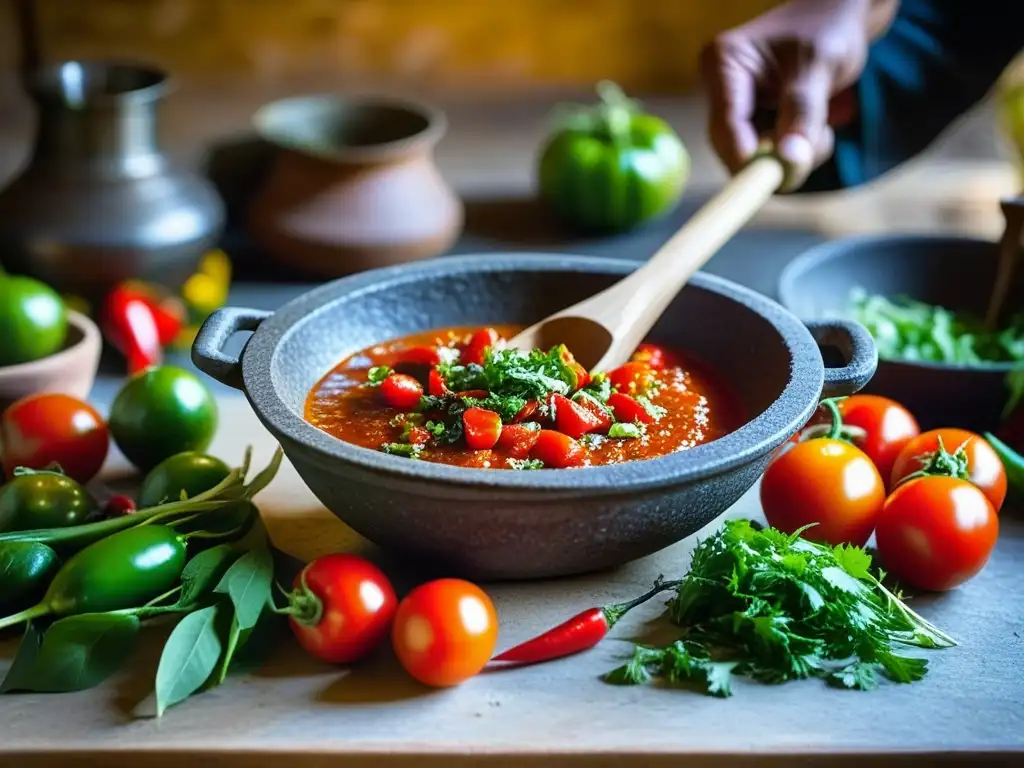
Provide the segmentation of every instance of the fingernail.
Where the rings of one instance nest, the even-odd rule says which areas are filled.
[[[785,162],[802,169],[811,166],[814,160],[814,153],[812,145],[804,136],[797,134],[787,134],[778,143],[776,148],[779,155]]]

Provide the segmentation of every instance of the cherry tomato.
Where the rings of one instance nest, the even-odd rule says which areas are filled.
[[[420,365],[432,367],[437,365],[440,361],[440,356],[436,347],[426,346],[416,346],[398,352],[397,363],[402,363],[414,365]]]
[[[530,453],[530,457],[541,461],[548,468],[560,468],[577,467],[582,465],[586,456],[586,452],[581,444],[572,438],[558,431],[542,429],[539,433],[536,441]]]
[[[428,392],[431,396],[440,397],[450,393],[450,391],[441,373],[437,370],[433,368],[429,371],[428,378]]]
[[[866,437],[853,441],[876,465],[882,478],[887,481],[891,478],[893,465],[902,448],[911,440],[920,434],[920,429],[916,420],[908,410],[894,400],[876,395],[855,395],[838,402],[844,424],[862,429],[866,432]]]
[[[576,439],[601,427],[603,421],[581,405],[561,395],[555,394],[551,400],[555,409],[555,424],[558,431]]]
[[[495,329],[491,328],[485,328],[474,333],[471,337],[461,357],[461,362],[465,364],[474,363],[483,366],[486,350],[494,346],[499,340],[499,335]]]
[[[500,416],[496,413],[486,409],[473,407],[466,410],[462,416],[464,434],[467,446],[473,450],[487,450],[493,448],[499,440],[502,430],[502,424]]]
[[[380,390],[385,403],[389,406],[403,410],[409,410],[416,407],[423,395],[423,388],[417,380],[411,376],[405,374],[393,373],[386,378],[381,384]]]
[[[492,601],[480,588],[468,582],[456,579],[441,579],[417,586],[399,604],[392,631],[392,640],[397,657],[408,673],[420,682],[433,687],[447,687],[456,685],[478,673],[488,662],[496,645],[498,621]]]
[[[929,476],[914,479],[897,488],[886,502],[876,524],[876,540],[878,549],[886,569],[901,581],[916,588],[935,591],[949,590],[965,582],[982,570],[989,558],[998,536],[998,517],[986,494],[976,486],[958,478]]]
[[[330,554],[311,561],[296,578],[289,599],[291,613],[289,623],[300,645],[309,653],[331,663],[351,663],[365,656],[385,638],[397,608],[397,596],[389,580],[377,566],[362,558],[348,554]]]
[[[683,363],[676,354],[666,348],[650,343],[641,343],[631,357],[631,360],[646,363],[654,370],[661,370],[672,367],[680,367]]]
[[[8,407],[0,418],[0,451],[4,473],[10,478],[18,465],[40,470],[55,461],[68,476],[81,483],[86,483],[98,473],[104,463],[109,447],[109,434],[107,425],[96,410],[86,402],[64,394],[44,393],[24,397]]]
[[[835,545],[846,542],[861,546],[869,539],[885,500],[884,484],[874,464],[860,449],[848,442],[826,438],[815,438],[791,445],[771,462],[763,477],[760,494],[763,509],[769,525],[789,534],[806,525],[817,524],[803,533],[805,538]]]
[[[632,395],[638,395],[643,394],[649,390],[655,382],[655,375],[653,369],[645,362],[632,361],[626,363],[610,372],[607,377],[613,388],[622,393]]]
[[[987,441],[979,435],[962,429],[946,428],[925,432],[905,445],[895,461],[892,472],[891,486],[896,487],[903,479],[925,467],[938,450],[940,441],[947,452],[953,454],[962,449],[967,460],[967,476],[962,478],[981,488],[997,512],[1001,509],[1007,493],[1007,479],[1005,469],[998,455]]]
[[[540,426],[534,422],[526,424],[510,424],[503,427],[496,447],[505,452],[512,458],[523,459],[528,457],[540,434]]]
[[[583,397],[578,400],[573,401],[577,406],[586,410],[595,418],[599,421],[599,425],[592,431],[598,433],[606,433],[613,422],[611,414],[595,400],[585,397]]]
[[[645,424],[651,424],[656,420],[636,399],[625,394],[613,392],[608,400],[608,405],[613,410],[616,420],[629,423],[638,422]]]
[[[540,405],[539,401],[533,400],[525,403],[512,420],[512,423],[519,423],[527,421],[532,416],[536,413]]]

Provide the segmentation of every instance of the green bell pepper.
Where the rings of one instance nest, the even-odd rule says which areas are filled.
[[[582,230],[605,232],[625,231],[668,212],[678,203],[689,175],[690,157],[679,137],[667,123],[658,117],[643,112],[612,83],[602,82],[596,87],[601,102],[595,106],[578,107],[563,119],[542,149],[539,160],[539,180],[541,197],[563,221]]]

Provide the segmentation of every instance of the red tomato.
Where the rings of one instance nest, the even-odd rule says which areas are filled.
[[[433,687],[447,687],[456,685],[478,673],[488,662],[496,645],[498,621],[492,601],[480,588],[468,582],[456,579],[440,579],[420,585],[410,592],[399,604],[392,631],[393,646],[399,661],[409,674],[420,682]]]
[[[489,393],[485,390],[467,390],[458,393],[459,396],[465,398],[470,398],[480,400],[487,398]]]
[[[876,524],[876,540],[878,549],[886,569],[901,581],[916,588],[935,591],[949,590],[965,582],[981,571],[987,562],[997,539],[999,526],[996,512],[983,491],[967,481],[949,477],[920,477],[897,488],[886,502]]]
[[[40,469],[55,461],[66,474],[81,483],[86,483],[98,473],[104,463],[109,447],[109,432],[106,424],[97,411],[86,402],[64,394],[44,393],[24,397],[8,407],[0,418],[0,452],[4,473],[10,478],[17,466]]]
[[[631,357],[631,361],[641,362],[645,363],[655,370],[661,370],[667,367],[675,367],[681,364],[678,358],[671,352],[654,344],[644,343],[639,345],[637,349]]]
[[[557,431],[542,429],[539,433],[536,441],[530,453],[531,458],[540,460],[548,468],[565,468],[582,466],[586,453],[582,445],[570,437]]]
[[[558,431],[571,437],[577,439],[588,433],[600,428],[603,422],[587,409],[573,401],[561,395],[555,394],[552,399],[552,403],[555,409],[555,424]]]
[[[608,399],[608,405],[613,410],[616,420],[628,423],[639,422],[645,424],[654,423],[654,419],[635,398],[614,391]]]
[[[499,335],[495,329],[491,328],[487,328],[475,332],[471,337],[461,357],[461,362],[465,364],[474,363],[483,366],[486,350],[494,346],[499,340]]]
[[[438,397],[444,396],[450,392],[440,372],[434,368],[429,371],[428,378],[428,392],[431,396]]]
[[[289,600],[293,613],[288,621],[300,645],[309,653],[331,663],[350,663],[362,658],[381,642],[386,635],[397,608],[397,597],[389,580],[378,567],[364,559],[351,554],[331,554],[316,559],[307,565],[294,581]]]
[[[842,400],[838,404],[844,424],[862,429],[867,433],[865,437],[854,441],[876,465],[883,479],[887,481],[891,478],[893,465],[902,448],[912,439],[920,434],[920,429],[916,420],[908,410],[894,400],[876,395],[855,395]]]
[[[419,403],[423,395],[423,387],[414,377],[405,374],[393,373],[382,382],[380,388],[382,396],[388,406],[404,410],[414,409]]]
[[[632,361],[626,363],[610,372],[607,377],[613,388],[622,393],[632,395],[640,395],[648,391],[655,382],[654,370],[645,362]]]
[[[496,447],[509,454],[512,458],[523,459],[527,458],[531,450],[535,444],[541,431],[539,425],[532,423],[528,424],[510,424],[503,427]]]
[[[967,460],[967,476],[962,478],[977,486],[985,493],[995,510],[999,511],[1005,499],[1007,490],[1007,479],[1004,467],[998,455],[987,441],[975,433],[959,429],[947,428],[925,432],[905,445],[894,463],[890,485],[895,488],[901,480],[925,467],[938,451],[940,440],[947,453],[954,454],[962,448]]]
[[[760,494],[762,505],[768,524],[784,532],[791,533],[806,525],[817,523],[802,534],[805,538],[835,545],[846,542],[861,546],[869,539],[885,500],[884,484],[874,464],[861,450],[848,442],[824,438],[817,438],[794,444],[772,461],[763,477]]]
[[[436,347],[426,346],[416,346],[398,352],[397,363],[405,363],[414,365],[435,366],[440,362],[440,356]]]
[[[474,407],[466,410],[462,416],[464,435],[468,447],[473,450],[487,450],[492,448],[497,444],[502,432],[502,424],[500,416],[495,412],[481,408]]]
[[[606,433],[613,422],[611,414],[597,402],[587,397],[581,397],[580,399],[572,401],[578,406],[586,410],[598,420],[599,426],[591,431],[599,433]]]
[[[539,401],[534,400],[526,402],[513,418],[512,423],[519,423],[527,421],[538,409],[540,405]]]

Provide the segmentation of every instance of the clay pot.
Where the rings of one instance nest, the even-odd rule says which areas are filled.
[[[432,151],[447,125],[443,113],[424,105],[382,98],[349,98],[328,95],[292,98],[272,103],[259,110],[254,123],[263,139],[278,149],[269,177],[250,208],[248,219],[250,234],[276,259],[291,268],[319,277],[328,278],[377,267],[435,256],[447,250],[457,238],[463,223],[463,206],[437,170]]]

